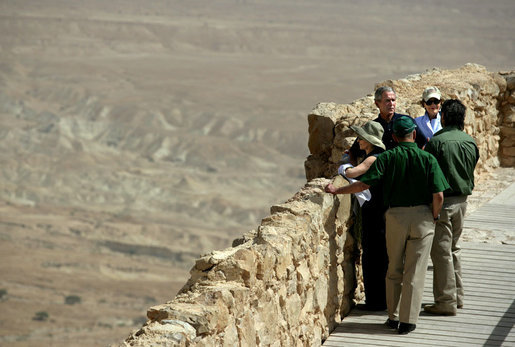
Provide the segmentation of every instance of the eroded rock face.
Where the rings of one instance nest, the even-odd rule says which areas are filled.
[[[148,322],[124,342],[125,346],[161,345],[166,346],[232,346],[236,345],[291,346],[317,346],[349,311],[353,300],[363,298],[360,268],[355,261],[357,247],[349,231],[350,199],[348,195],[334,197],[323,192],[323,188],[334,174],[343,151],[351,145],[355,137],[349,127],[378,117],[372,94],[348,104],[319,103],[308,117],[310,134],[309,147],[311,154],[305,162],[307,184],[287,202],[271,207],[271,214],[263,220],[257,230],[248,233],[234,241],[232,248],[212,252],[198,259],[191,271],[191,277],[176,297],[168,303],[152,307],[147,312]],[[468,64],[457,70],[433,70],[396,81],[387,81],[378,85],[390,85],[396,90],[398,98],[397,111],[415,117],[424,114],[419,102],[423,88],[432,85],[439,86],[443,99],[458,98],[468,106],[465,131],[475,138],[482,156],[477,167],[478,175],[502,164],[513,166],[515,159],[515,133],[513,125],[515,117],[515,73],[489,73],[481,66]],[[335,185],[347,184],[338,176]]]

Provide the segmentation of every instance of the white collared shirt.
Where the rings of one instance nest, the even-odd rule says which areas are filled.
[[[439,111],[437,115],[434,119],[430,119],[427,112],[421,117],[423,117],[423,121],[428,127],[432,132],[434,134],[440,130],[442,129],[441,122],[441,116]]]

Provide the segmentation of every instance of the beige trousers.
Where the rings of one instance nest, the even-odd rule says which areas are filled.
[[[436,223],[434,240],[432,245],[431,256],[434,271],[433,276],[433,291],[435,303],[438,309],[445,311],[456,311],[458,305],[462,305],[464,294],[461,270],[461,248],[459,244],[459,239],[462,233],[463,223],[467,205],[467,196],[459,196],[455,197],[446,197],[441,212],[440,220]]]
[[[386,238],[389,263],[386,279],[386,290],[388,315],[390,319],[413,324],[417,322],[421,307],[426,272],[435,229],[431,209],[426,204],[412,207],[396,207],[388,209],[385,215],[386,219]]]

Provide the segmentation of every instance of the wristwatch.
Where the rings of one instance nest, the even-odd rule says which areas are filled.
[[[439,213],[437,217],[434,217],[434,221],[438,221],[440,219],[440,215]]]

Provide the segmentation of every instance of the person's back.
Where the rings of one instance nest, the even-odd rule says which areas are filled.
[[[426,146],[425,150],[435,156],[451,187],[451,189],[443,193],[445,196],[464,195],[470,195],[474,187],[474,171],[479,155],[478,149],[474,139],[456,126],[448,126],[436,133]]]
[[[400,117],[394,120],[393,129],[398,146],[379,155],[373,165],[361,179],[361,183],[367,186],[382,185],[384,204],[389,208],[385,214],[386,224],[386,238],[389,263],[386,280],[387,304],[389,318],[386,323],[387,327],[398,328],[399,334],[406,334],[415,329],[422,299],[425,275],[434,232],[434,219],[438,214],[443,201],[443,191],[449,187],[435,157],[419,148],[415,142],[416,126],[410,117]]]
[[[436,304],[424,306],[424,310],[428,313],[442,315],[456,315],[458,309],[463,307],[464,295],[463,281],[461,270],[461,249],[459,241],[462,232],[467,203],[467,196],[471,194],[474,187],[474,170],[479,158],[479,151],[473,138],[463,131],[466,108],[459,100],[447,100],[442,106],[442,120],[443,129],[436,133],[426,146],[425,150],[435,156],[451,187],[444,191],[445,198],[440,217],[436,224],[434,238],[431,250],[431,256],[433,263],[433,293]]]
[[[432,177],[435,173],[437,166],[432,155],[418,148],[417,144],[413,142],[400,142],[396,147],[381,154],[376,161],[376,166],[383,179],[383,194],[385,207],[395,207],[425,205],[431,203],[433,187],[429,185],[432,180],[428,180],[428,174]],[[368,178],[369,184],[373,182]]]

